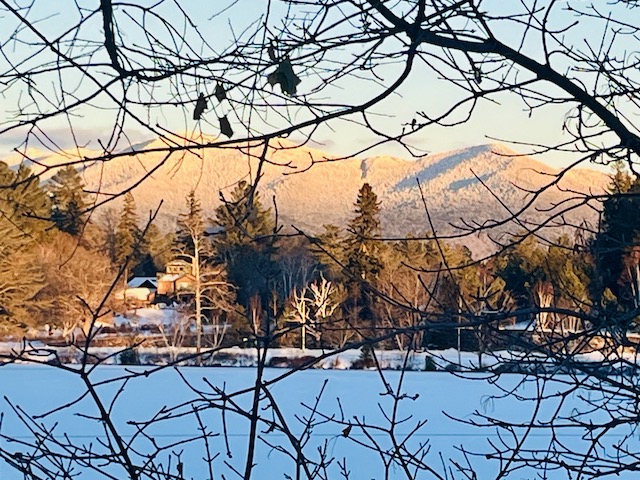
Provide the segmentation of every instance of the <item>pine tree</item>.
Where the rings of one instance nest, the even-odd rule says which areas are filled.
[[[640,215],[640,180],[632,178],[630,174],[624,170],[620,164],[616,164],[609,188],[610,197],[604,201],[600,228],[591,245],[592,254],[595,260],[596,270],[596,277],[592,285],[592,294],[605,309],[627,311],[640,308],[640,253]]]
[[[212,245],[205,236],[205,228],[199,201],[192,190],[186,198],[187,212],[179,215],[178,225],[179,225],[176,256],[185,259],[191,263],[192,273],[195,279],[193,306],[195,310],[196,330],[196,352],[200,354],[201,346],[202,325],[207,319],[205,312],[220,317],[233,311],[234,298],[233,289],[227,279],[227,272],[225,266],[216,261]]]
[[[138,256],[140,252],[139,246],[140,234],[140,230],[138,226],[138,220],[135,201],[133,196],[130,192],[125,195],[123,209],[117,226],[116,227],[114,245],[116,264],[121,265],[125,262],[127,258],[131,257],[129,268],[134,268],[139,260]]]
[[[210,221],[212,232],[211,238],[217,257],[226,265],[230,281],[238,287],[237,294],[238,300],[243,306],[248,307],[252,298],[259,299],[263,309],[268,310],[270,296],[275,287],[276,265],[274,259],[276,248],[272,237],[275,227],[275,223],[271,210],[263,207],[259,193],[254,191],[251,185],[244,181],[240,181],[229,198],[215,210],[215,219]]]
[[[253,192],[253,186],[245,181],[240,181],[231,194],[230,198],[217,208],[215,212],[215,218],[211,223],[216,233],[213,239],[222,247],[220,251],[226,254],[225,249],[230,248],[232,249],[240,245],[257,244],[265,245],[269,243],[264,237],[272,235],[274,228],[274,220],[271,210],[263,206],[258,192]]]
[[[84,185],[80,176],[75,168],[71,166],[68,166],[63,169],[58,171],[52,178],[48,190],[52,203],[52,211],[51,216],[53,221],[58,229],[71,235],[76,236],[80,234],[86,219],[86,214],[85,210],[90,204],[88,196],[84,190]]]
[[[198,232],[198,235],[203,235],[204,231],[204,220],[202,214],[202,208],[194,190],[189,192],[186,200],[187,206],[187,211],[178,215],[178,227],[175,239],[177,249],[192,254],[194,253],[194,247],[193,236],[194,232]]]
[[[43,305],[36,297],[44,285],[44,279],[39,273],[37,262],[34,257],[34,248],[46,238],[46,233],[50,223],[45,220],[49,214],[50,205],[48,197],[40,185],[38,180],[27,167],[21,166],[17,172],[10,169],[5,162],[0,162],[0,247],[0,330],[9,330],[34,324],[36,314]]]
[[[523,239],[519,238],[514,239],[514,245],[502,254],[498,259],[498,275],[505,281],[506,287],[520,307],[530,307],[534,305],[533,291],[536,284],[549,281],[545,266],[547,252],[532,235]]]
[[[0,161],[0,235],[2,239],[0,247],[0,256],[5,252],[10,252],[21,247],[30,242],[39,240],[51,224],[44,220],[49,217],[50,203],[49,199],[38,180],[27,167],[21,166],[16,173],[5,163]]]
[[[357,315],[360,320],[374,321],[373,299],[369,286],[375,284],[376,278],[383,267],[380,257],[383,246],[379,240],[380,236],[380,223],[379,219],[380,207],[377,197],[368,183],[364,183],[359,192],[355,206],[355,216],[349,223],[348,233],[345,240],[346,262],[346,268],[348,272],[347,284],[349,296],[349,300],[346,305],[351,308],[351,316]]]

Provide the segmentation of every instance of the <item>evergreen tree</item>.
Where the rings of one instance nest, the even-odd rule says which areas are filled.
[[[62,231],[75,236],[81,233],[84,224],[86,220],[86,215],[85,210],[89,205],[88,195],[84,191],[84,185],[80,176],[75,168],[70,165],[57,172],[52,178],[48,190],[52,203],[52,210],[51,217],[57,228]]]
[[[147,227],[145,232],[137,231],[139,247],[138,248],[139,252],[136,259],[136,263],[133,269],[134,276],[154,276],[162,264],[160,258],[163,252],[162,250],[171,247],[155,224],[151,223]]]
[[[343,233],[339,227],[329,224],[323,225],[323,231],[315,240],[310,247],[311,251],[321,265],[323,270],[329,279],[335,282],[344,282],[344,277],[342,267],[345,263],[345,239]]]
[[[375,285],[377,275],[384,268],[380,258],[383,245],[379,240],[380,236],[380,223],[379,219],[380,207],[377,197],[368,183],[364,183],[359,192],[355,206],[355,217],[350,221],[347,235],[345,241],[345,250],[346,268],[348,272],[347,286],[349,298],[345,305],[351,309],[350,316],[370,322],[374,320],[373,299],[369,286]]]
[[[5,163],[0,161],[0,235],[2,239],[0,247],[0,256],[5,252],[10,252],[20,248],[30,242],[40,240],[42,236],[50,225],[45,219],[49,217],[50,201],[38,180],[27,167],[21,166],[16,173]]]
[[[555,304],[558,293],[557,282],[553,282],[554,276],[549,270],[547,260],[548,250],[542,245],[533,236],[529,235],[523,238],[516,237],[513,242],[514,245],[497,259],[497,275],[502,278],[505,284],[505,289],[509,292],[515,303],[520,308],[529,309],[538,307],[547,308]],[[548,313],[536,315],[536,323],[543,328],[552,327],[551,318]],[[531,321],[531,316],[527,315],[519,320]]]
[[[215,210],[215,219],[210,221],[212,232],[211,237],[216,254],[227,267],[229,279],[237,288],[237,299],[242,306],[248,307],[252,298],[258,298],[263,311],[268,309],[277,271],[274,257],[276,250],[272,236],[275,228],[275,224],[271,210],[263,206],[258,192],[254,192],[252,186],[244,181],[240,181],[229,198]]]
[[[522,239],[516,238],[512,247],[498,258],[498,275],[505,281],[506,287],[520,308],[531,307],[533,302],[532,291],[537,282],[547,281],[544,266],[547,252],[536,240],[532,235]]]
[[[610,197],[604,201],[600,228],[591,244],[591,249],[596,268],[596,277],[592,285],[592,294],[607,311],[640,309],[640,254],[640,215],[640,181],[632,177],[617,163],[609,188]]]
[[[177,249],[193,255],[194,251],[193,233],[198,231],[198,235],[204,235],[204,220],[202,214],[202,208],[194,190],[190,190],[186,200],[187,206],[187,211],[178,215],[178,227],[175,239]]]
[[[233,190],[229,199],[224,201],[215,211],[215,219],[210,222],[215,232],[214,240],[222,247],[220,251],[222,255],[227,255],[226,248],[232,251],[236,247],[241,245],[258,244],[263,247],[271,242],[264,238],[273,234],[275,224],[271,210],[263,206],[258,192],[253,192],[252,185],[244,181],[240,181]]]
[[[111,205],[101,210],[97,221],[98,229],[98,249],[103,253],[107,255],[113,264],[116,264],[115,239],[117,226],[119,222],[119,213]]]
[[[433,290],[438,276],[433,274],[421,272],[420,268],[432,270],[439,267],[438,259],[430,249],[430,242],[409,238],[394,243],[383,252],[382,262],[384,267],[376,279],[376,287],[386,297],[396,299],[398,303],[386,301],[376,302],[375,307],[378,324],[391,329],[414,327],[424,319],[417,312],[418,308],[424,311],[431,310],[436,306],[435,302],[431,302]],[[399,335],[394,337],[394,341],[389,343],[390,347],[403,349],[407,346],[407,342],[416,347],[422,344],[422,335],[417,332],[411,336]],[[407,304],[412,308],[405,308]]]
[[[458,312],[462,309],[472,309],[475,305],[474,297],[478,296],[480,290],[483,290],[477,265],[473,261],[471,252],[465,245],[449,244],[439,241],[441,246],[438,250],[439,262],[441,262],[441,269],[445,269],[440,273],[435,292],[438,306],[444,311],[452,314]],[[444,254],[444,261],[441,257],[440,248]]]
[[[543,247],[532,235],[521,241],[498,259],[498,275],[503,279],[505,286],[520,307],[557,307],[585,311],[590,310],[589,287],[592,268],[588,256],[577,250],[567,235],[559,237],[549,248]],[[543,323],[548,319],[546,326],[552,326],[552,316],[540,313],[539,317]]]
[[[128,257],[131,257],[129,268],[133,268],[138,264],[140,249],[139,250],[140,231],[138,224],[138,220],[135,201],[133,196],[129,191],[124,198],[124,203],[121,215],[115,231],[114,248],[115,258],[117,265],[122,265]]]
[[[380,271],[382,267],[378,254],[381,249],[381,244],[378,240],[380,236],[380,223],[379,219],[380,205],[376,195],[369,184],[365,183],[360,189],[355,206],[355,217],[349,222],[348,235],[346,239],[347,261],[347,267],[350,273],[366,282],[372,280]]]
[[[0,161],[0,236],[2,240],[0,244],[0,329],[5,331],[33,325],[38,311],[43,307],[42,302],[37,299],[37,295],[44,286],[44,280],[38,269],[37,262],[34,257],[34,250],[38,243],[44,241],[49,222],[42,220],[48,218],[50,205],[48,197],[40,185],[38,180],[27,167],[21,166],[17,172],[10,169],[6,163]]]
[[[562,235],[549,247],[546,262],[550,274],[551,280],[556,288],[557,293],[556,298],[559,306],[587,311],[591,309],[590,286],[593,273],[593,264],[591,256],[582,249],[576,248],[570,238],[566,235]]]

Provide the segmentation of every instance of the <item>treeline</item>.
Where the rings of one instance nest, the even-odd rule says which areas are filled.
[[[59,328],[66,333],[91,320],[92,316],[86,305],[97,305],[105,296],[114,277],[115,266],[104,249],[102,233],[95,223],[88,221],[88,214],[83,213],[89,205],[89,196],[83,192],[81,179],[73,167],[62,168],[45,187],[24,165],[15,171],[0,161],[0,234],[2,238],[0,250],[0,331],[7,333],[21,332],[31,326]]]
[[[392,241],[382,239],[379,200],[369,184],[364,184],[357,195],[352,217],[344,229],[328,224],[317,237],[278,229],[272,209],[265,206],[251,185],[241,181],[210,218],[205,218],[197,195],[190,193],[173,232],[162,232],[151,222],[138,216],[133,195],[126,193],[121,211],[92,212],[92,199],[83,189],[82,179],[73,167],[62,168],[47,184],[41,184],[25,166],[15,170],[0,162],[0,233],[4,237],[0,254],[0,325],[5,333],[48,325],[68,332],[90,321],[121,270],[122,282],[133,275],[154,276],[170,260],[180,258],[192,264],[197,286],[188,306],[201,322],[230,322],[229,342],[245,338],[285,345],[338,346],[404,329],[405,335],[389,335],[387,342],[392,347],[420,346],[424,340],[416,327],[426,322],[458,322],[495,312],[513,312],[512,321],[537,321],[542,327],[555,328],[557,322],[584,323],[584,318],[625,329],[633,327],[640,302],[640,184],[619,166],[612,177],[609,198],[604,202],[599,229],[588,235],[562,236],[549,243],[529,233],[511,238],[510,246],[484,262],[475,261],[465,245],[438,240],[429,234]],[[106,308],[118,308],[115,303],[106,303]],[[573,318],[565,312],[581,312]],[[565,313],[555,316],[554,308]]]

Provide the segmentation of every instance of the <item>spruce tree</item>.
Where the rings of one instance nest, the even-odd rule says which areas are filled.
[[[116,264],[121,265],[125,262],[127,258],[131,257],[129,268],[134,268],[137,264],[139,251],[140,230],[138,226],[138,220],[135,201],[133,196],[130,192],[125,195],[123,207],[119,222],[116,227],[114,245]]]
[[[194,253],[194,243],[193,236],[196,231],[198,235],[204,235],[205,226],[200,202],[196,195],[194,190],[190,190],[186,200],[187,206],[187,211],[178,215],[178,226],[175,240],[177,249],[193,255]]]
[[[626,311],[640,308],[640,280],[638,272],[640,241],[640,181],[635,179],[617,163],[609,188],[610,197],[604,201],[600,228],[591,244],[591,250],[596,264],[596,277],[592,285],[592,294],[607,311],[619,310]]]
[[[274,256],[276,252],[272,236],[275,224],[271,210],[263,206],[258,192],[253,191],[251,184],[241,180],[228,199],[215,210],[215,219],[210,221],[212,232],[211,238],[217,255],[222,262],[226,264],[230,281],[238,288],[237,295],[239,303],[246,307],[252,297],[260,298],[263,309],[267,310],[276,270]]]
[[[350,315],[369,322],[374,321],[373,298],[371,293],[370,286],[375,284],[377,276],[383,268],[381,258],[382,244],[379,240],[380,236],[380,222],[379,218],[380,206],[377,196],[368,183],[364,183],[359,192],[355,206],[355,217],[349,222],[348,233],[345,240],[346,262],[346,268],[348,272],[347,284],[349,297],[347,304],[351,309]]]
[[[41,302],[36,297],[44,286],[44,280],[38,270],[38,264],[34,257],[34,251],[40,242],[44,241],[50,223],[45,220],[49,214],[50,205],[48,197],[37,179],[27,167],[22,166],[16,171],[11,170],[6,163],[0,162],[0,251],[0,331],[5,331],[34,324],[37,312],[41,309]]]
[[[347,255],[347,266],[351,274],[365,281],[371,281],[382,268],[382,264],[378,255],[382,245],[379,240],[380,234],[380,223],[379,219],[380,207],[377,197],[369,184],[365,183],[360,189],[355,206],[355,217],[349,222],[348,235],[346,241]]]
[[[89,205],[88,195],[84,191],[84,185],[81,178],[76,169],[72,166],[68,166],[58,171],[52,178],[48,190],[52,203],[52,207],[51,218],[58,229],[71,235],[76,236],[80,234],[86,219],[86,214],[85,210]]]

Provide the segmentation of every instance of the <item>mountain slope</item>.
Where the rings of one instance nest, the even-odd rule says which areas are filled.
[[[532,197],[531,193],[552,182],[558,172],[530,157],[522,156],[500,144],[485,145],[427,156],[413,161],[384,156],[362,159],[349,158],[337,161],[326,153],[308,148],[293,148],[284,140],[278,140],[283,149],[270,152],[259,184],[264,204],[273,206],[274,198],[281,223],[295,225],[312,233],[319,232],[323,224],[331,223],[344,226],[351,216],[358,191],[364,181],[370,183],[381,201],[383,229],[386,235],[399,236],[410,233],[417,234],[430,230],[420,190],[438,232],[444,234],[455,231],[450,224],[474,223],[479,225],[504,219]],[[159,217],[162,227],[173,228],[177,213],[184,210],[185,197],[192,188],[196,190],[206,215],[210,217],[221,201],[220,195],[227,195],[239,179],[252,180],[256,175],[257,161],[235,149],[209,149],[195,153],[176,153],[165,161],[163,152],[135,155],[86,166],[82,172],[87,188],[106,198],[135,184],[148,175],[133,191],[140,212],[152,211],[163,201]],[[559,204],[562,208],[579,203],[575,193],[601,193],[608,180],[606,175],[593,170],[578,169],[565,173],[559,184],[549,187],[520,218],[526,222],[540,222],[549,217],[549,206]],[[595,219],[596,211],[583,206],[566,215],[566,221],[576,224]],[[492,248],[485,236],[464,241],[477,252],[485,252]],[[524,229],[522,224],[510,222],[494,233],[494,237],[501,232],[515,233]],[[165,145],[158,140],[145,144],[146,149]]]

